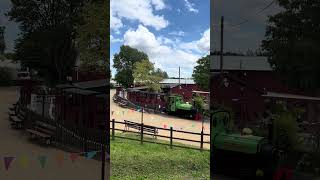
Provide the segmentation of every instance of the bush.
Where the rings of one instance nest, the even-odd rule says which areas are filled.
[[[5,67],[0,67],[0,86],[8,86],[12,85],[12,79],[13,81],[12,75],[9,68]]]

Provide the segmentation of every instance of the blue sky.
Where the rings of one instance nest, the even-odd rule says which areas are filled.
[[[198,59],[203,56],[209,54],[210,44],[210,0],[121,0],[111,0],[111,24],[111,40],[110,53],[111,67],[113,63],[113,55],[119,51],[121,45],[128,45],[146,53],[149,57],[150,61],[154,63],[156,67],[166,71],[171,76],[178,77],[178,69],[181,65],[181,77],[191,77],[193,69]],[[115,75],[115,71],[112,67],[112,74]]]

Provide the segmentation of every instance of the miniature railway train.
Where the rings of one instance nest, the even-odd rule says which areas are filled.
[[[211,160],[214,164],[212,167],[212,173],[231,175],[245,179],[272,179],[273,173],[279,158],[277,151],[273,146],[271,142],[272,141],[271,136],[267,138],[256,136],[242,132],[241,134],[230,132],[229,127],[231,119],[229,111],[219,110],[212,113],[211,118],[212,123],[211,138],[212,151]],[[269,133],[272,133],[272,126],[270,126]]]
[[[184,101],[184,100],[183,96],[176,94],[168,95],[170,94],[160,93],[155,93],[140,91],[128,91],[126,95],[126,98],[123,98],[124,94],[122,90],[117,89],[117,91],[114,97],[114,100],[117,101],[117,97],[123,97],[120,99],[125,99],[131,103],[137,106],[158,111],[160,112],[164,112],[168,114],[191,119],[195,119],[200,116],[199,115],[198,111],[197,111],[193,102],[191,103]],[[192,101],[194,100],[190,99],[188,100]]]

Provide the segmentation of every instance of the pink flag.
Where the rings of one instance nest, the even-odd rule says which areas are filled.
[[[74,162],[76,161],[74,160],[77,160],[79,156],[79,153],[71,153],[70,156],[71,161]]]
[[[165,130],[167,127],[167,125],[165,123],[164,126]]]
[[[16,157],[4,157],[4,159],[5,169],[8,170],[9,169],[12,162],[15,158]]]

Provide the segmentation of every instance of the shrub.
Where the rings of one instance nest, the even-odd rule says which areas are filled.
[[[8,86],[12,85],[12,77],[11,70],[9,68],[5,67],[0,67],[0,86]]]

